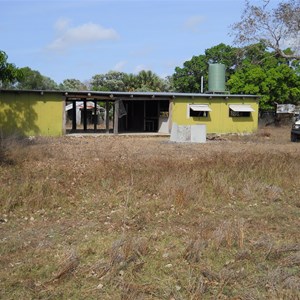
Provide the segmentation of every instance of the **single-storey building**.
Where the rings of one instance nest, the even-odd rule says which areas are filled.
[[[0,89],[0,131],[2,135],[15,134],[30,136],[34,135],[47,136],[60,136],[70,133],[79,132],[83,133],[96,132],[100,133],[155,132],[167,134],[171,132],[172,124],[183,125],[206,125],[206,132],[219,134],[232,133],[252,133],[256,131],[258,126],[258,96],[252,95],[233,95],[226,93],[192,93],[136,92],[67,91],[8,90]],[[105,114],[101,120],[94,118],[100,111]],[[80,121],[78,115],[80,109]]]

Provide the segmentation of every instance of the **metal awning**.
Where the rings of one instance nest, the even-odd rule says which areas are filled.
[[[201,112],[205,111],[207,112],[211,111],[211,110],[208,105],[200,104],[202,105],[198,104],[194,104],[189,106],[191,110],[192,109],[194,111],[203,111]]]
[[[229,105],[229,108],[234,111],[237,112],[252,112],[256,111],[251,107],[251,105],[244,104],[241,104],[237,105]]]

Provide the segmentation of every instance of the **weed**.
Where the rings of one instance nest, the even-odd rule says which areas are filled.
[[[299,186],[300,148],[288,140],[289,129],[269,127],[267,131],[248,136],[225,136],[220,139],[211,139],[205,144],[184,144],[168,143],[166,138],[107,136],[20,139],[16,138],[1,140],[0,161],[0,299],[7,299],[177,299],[299,299]]]

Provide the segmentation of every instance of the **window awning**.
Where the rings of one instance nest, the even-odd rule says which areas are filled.
[[[237,112],[254,112],[254,110],[251,106],[251,105],[244,104],[241,104],[237,105],[229,105],[229,108],[234,111]]]
[[[189,106],[191,110],[192,109],[194,111],[207,111],[205,112],[209,111],[207,112],[211,111],[211,110],[208,105],[200,104],[202,105],[198,104],[194,104]]]

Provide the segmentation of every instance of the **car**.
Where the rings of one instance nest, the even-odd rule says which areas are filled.
[[[292,126],[291,133],[291,142],[298,142],[296,141],[300,140],[300,118],[298,118],[294,123]]]

